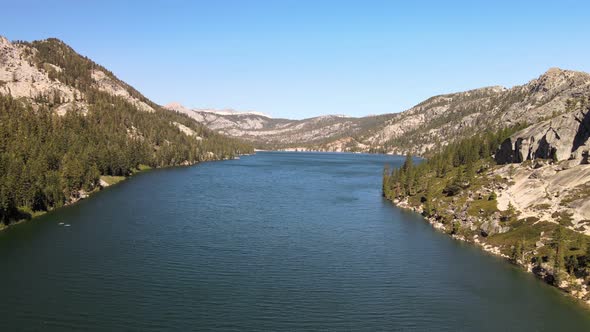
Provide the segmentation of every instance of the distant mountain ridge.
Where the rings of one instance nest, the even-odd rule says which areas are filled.
[[[486,87],[467,91],[434,96],[403,112],[358,118],[334,116],[326,116],[300,120],[273,119],[255,114],[218,114],[211,115],[201,111],[195,111],[195,119],[212,129],[230,136],[242,138],[261,148],[294,149],[328,151],[379,152],[403,154],[408,152],[423,155],[458,138],[467,137],[483,129],[496,128],[517,124],[532,124],[555,117],[570,111],[576,102],[590,95],[590,75],[582,72],[552,68],[539,77],[525,84],[509,88],[498,86]]]
[[[203,112],[216,114],[221,115],[253,115],[262,116],[266,117],[271,118],[271,116],[261,112],[251,111],[239,111],[232,109],[207,109],[209,108],[200,109],[196,108],[192,109],[188,108],[181,104],[177,102],[173,102],[162,106],[167,109],[176,111],[182,113],[184,113],[190,116],[192,112]]]
[[[270,149],[277,149],[298,148],[302,150],[311,149],[311,145],[320,145],[332,139],[338,139],[350,133],[357,133],[365,128],[369,128],[389,118],[392,115],[381,115],[362,118],[356,118],[338,114],[330,115],[324,115],[306,119],[298,120],[279,118],[273,118],[263,113],[257,112],[242,112],[221,110],[195,109],[190,109],[178,103],[170,103],[163,107],[167,109],[188,115],[197,121],[218,132],[230,136],[240,138],[253,143],[259,148]]]

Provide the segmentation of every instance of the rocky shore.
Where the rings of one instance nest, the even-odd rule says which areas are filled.
[[[558,284],[556,284],[552,269],[544,263],[538,264],[533,264],[530,260],[516,259],[516,260],[502,252],[501,247],[492,245],[486,241],[486,236],[479,234],[473,234],[470,236],[449,233],[446,225],[441,222],[434,216],[430,217],[424,216],[424,212],[423,205],[417,206],[410,205],[407,199],[401,200],[396,200],[391,201],[395,206],[421,214],[428,223],[436,230],[449,235],[456,240],[465,242],[476,246],[488,253],[503,258],[509,262],[521,268],[525,271],[534,275],[548,284],[557,288],[566,294],[580,301],[590,308],[590,291],[583,278],[572,278],[568,280],[563,280]],[[539,240],[538,247],[542,247],[543,243]],[[453,222],[460,222],[456,218]],[[495,221],[500,224],[500,219]]]

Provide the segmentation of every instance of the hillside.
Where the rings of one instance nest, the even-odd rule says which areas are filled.
[[[590,107],[587,94],[580,94],[561,105],[553,103],[552,116],[544,120],[536,114],[522,114],[530,124],[521,124],[498,130],[492,128],[451,143],[441,150],[431,154],[428,159],[416,166],[409,157],[402,168],[384,172],[383,195],[397,205],[422,213],[432,225],[458,239],[476,244],[490,252],[504,257],[576,297],[590,302],[590,166],[587,161],[590,150]]]
[[[212,129],[234,137],[239,137],[249,141],[261,148],[269,147],[281,149],[294,148],[327,151],[344,151],[381,152],[403,154],[408,152],[424,155],[459,138],[468,137],[484,129],[497,128],[526,123],[533,124],[569,111],[579,102],[590,95],[590,75],[586,73],[552,68],[538,78],[523,85],[507,88],[496,86],[431,97],[408,110],[400,113],[355,118],[339,116],[324,116],[301,120],[274,119],[256,114],[243,114],[231,115],[204,113],[198,110],[189,110],[177,104],[170,106],[170,109],[182,109],[192,117]]]
[[[215,133],[187,116],[164,110],[103,67],[80,55],[60,40],[52,39],[30,42],[11,42],[0,36],[0,228],[16,220],[29,218],[35,214],[77,201],[103,186],[116,181],[141,169],[194,164],[201,161],[231,158],[236,155],[253,151],[250,146]]]

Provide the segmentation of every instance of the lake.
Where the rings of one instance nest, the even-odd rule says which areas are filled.
[[[0,331],[128,330],[145,331],[180,330],[323,330],[376,331],[381,330],[590,331],[590,312],[553,288],[505,262],[433,230],[419,215],[398,209],[381,197],[381,175],[384,164],[401,165],[403,157],[357,154],[263,152],[236,160],[205,163],[196,166],[156,170],[138,174],[129,180],[93,195],[90,199],[0,232]]]

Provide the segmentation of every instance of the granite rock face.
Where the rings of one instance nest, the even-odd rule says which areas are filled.
[[[78,110],[85,114],[89,108],[85,93],[76,86],[61,81],[57,78],[50,76],[50,72],[61,73],[64,69],[54,64],[45,62],[40,64],[35,56],[39,52],[35,45],[60,45],[74,53],[76,52],[61,41],[53,38],[32,43],[12,42],[0,35],[0,95],[10,95],[16,98],[24,98],[37,105],[36,99],[41,96],[58,96],[63,102],[52,111],[59,115],[63,115],[72,110]],[[96,68],[91,73],[94,87],[113,96],[121,97],[141,110],[148,112],[155,112],[154,108],[147,103],[147,99],[130,86],[117,78],[112,74],[107,74],[107,70],[95,64]]]
[[[520,163],[527,160],[546,159],[557,161],[567,160],[571,159],[578,160],[582,163],[588,163],[588,153],[590,146],[588,138],[590,137],[590,109],[586,109],[573,111],[539,123],[518,132],[503,142],[496,155],[496,161],[501,164],[514,163]]]

